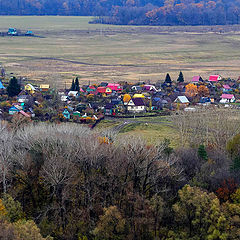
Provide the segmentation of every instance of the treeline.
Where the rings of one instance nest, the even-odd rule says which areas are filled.
[[[105,17],[95,20],[95,22],[100,22],[115,24],[144,25],[164,25],[168,26],[179,25],[218,25],[235,24],[239,24],[240,8],[240,0],[233,1],[221,0],[201,0],[203,1],[195,0],[166,0],[162,3],[161,1],[158,7],[150,5],[145,5],[144,7],[134,6],[135,5],[129,6],[115,7],[113,8],[110,16]]]
[[[28,238],[21,235],[22,239],[46,239],[69,240],[119,240],[196,239],[238,239],[240,230],[240,189],[239,185],[240,161],[240,135],[234,135],[239,132],[238,115],[231,110],[224,110],[221,115],[217,112],[183,113],[178,117],[174,115],[171,120],[178,131],[181,146],[178,150],[171,148],[169,140],[165,140],[153,145],[136,136],[122,138],[110,131],[93,131],[76,124],[30,124],[20,120],[0,127],[0,199],[0,228],[5,230],[0,233],[0,239],[19,239],[15,237],[25,232],[33,236]],[[192,123],[187,120],[194,118]],[[204,116],[209,116],[205,122]]]
[[[116,24],[151,25],[214,25],[237,24],[239,23],[240,10],[240,0],[158,0],[160,1],[154,0],[0,0],[0,15],[65,15],[88,16],[99,16],[93,22]]]

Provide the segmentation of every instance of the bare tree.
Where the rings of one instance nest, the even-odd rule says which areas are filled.
[[[9,173],[9,171],[12,166],[12,159],[13,151],[14,137],[12,132],[8,131],[6,125],[2,125],[1,123],[0,128],[0,170],[2,181],[3,188],[3,192],[6,193],[7,191],[7,176]]]

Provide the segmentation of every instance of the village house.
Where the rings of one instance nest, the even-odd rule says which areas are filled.
[[[32,94],[34,94],[36,90],[36,88],[31,84],[27,84],[26,86],[25,84],[24,90]]]
[[[203,81],[204,80],[200,77],[202,76],[194,76],[192,79],[192,83],[198,83]]]
[[[131,90],[132,89],[134,91],[142,91],[142,87],[137,85],[136,86],[132,86]]]
[[[219,75],[211,75],[209,78],[209,82],[217,82],[221,80],[223,78]]]
[[[5,88],[0,80],[0,91],[5,89]]]
[[[69,120],[70,118],[70,111],[69,113],[68,109],[64,109],[64,111],[62,113],[65,119]]]
[[[180,106],[182,108],[187,107],[190,103],[187,97],[185,96],[178,96],[175,100],[174,102],[178,109]]]
[[[41,84],[40,87],[40,91],[45,92],[46,92],[50,89],[50,85],[48,84]]]
[[[233,94],[222,94],[221,97],[220,103],[224,103],[223,104],[227,103],[231,103],[235,102],[235,98]]]
[[[107,86],[108,89],[109,87],[112,91],[121,92],[123,90],[122,86],[119,84],[113,83],[109,83]]]
[[[12,115],[13,115],[19,112],[20,111],[16,106],[12,106],[9,110],[9,114]]]
[[[134,98],[132,99],[128,102],[127,109],[130,113],[136,113],[145,112],[146,110],[146,106],[142,98]]]
[[[223,91],[223,93],[227,93],[231,91],[232,90],[230,86],[228,84],[224,84],[222,89]]]
[[[145,98],[144,94],[134,94],[132,98]]]
[[[108,116],[112,115],[114,115],[112,116],[116,115],[117,111],[115,104],[111,103],[107,103],[104,107],[104,114],[106,115],[110,115]]]
[[[153,85],[144,85],[143,88],[144,91],[155,91],[156,93],[157,90],[155,86]]]
[[[77,97],[79,94],[79,92],[77,91],[69,91],[68,94],[69,97]]]

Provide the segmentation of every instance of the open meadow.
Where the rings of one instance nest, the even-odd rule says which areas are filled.
[[[209,74],[219,73],[223,76],[237,78],[240,74],[240,54],[238,50],[240,46],[240,29],[239,25],[219,27],[166,27],[118,26],[89,24],[90,17],[31,16],[20,17],[16,16],[0,16],[0,31],[6,31],[10,26],[23,30],[33,30],[38,37],[0,37],[0,62],[5,68],[8,74],[12,73],[26,78],[30,81],[49,83],[53,86],[60,87],[69,86],[73,77],[80,76],[82,83],[106,81],[125,81],[134,82],[139,80],[148,81],[155,81],[163,79],[168,71],[174,79],[178,76],[179,70],[183,71],[186,80],[190,80],[193,75],[200,74],[206,79]]]

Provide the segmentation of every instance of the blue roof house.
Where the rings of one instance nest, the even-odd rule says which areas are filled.
[[[9,110],[9,114],[11,115],[15,115],[14,114],[19,112],[21,110],[18,109],[14,106],[12,106]]]
[[[5,88],[0,80],[0,90],[2,89],[6,89]]]
[[[66,119],[70,119],[70,114],[68,110],[66,109],[65,109],[62,114],[63,114],[63,115]]]

